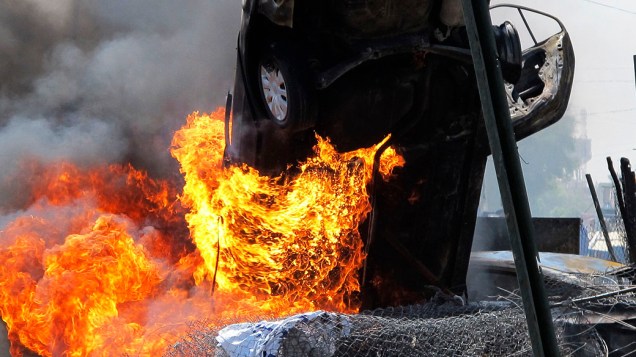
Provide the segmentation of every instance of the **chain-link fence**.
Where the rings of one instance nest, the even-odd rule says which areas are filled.
[[[513,292],[507,296],[499,296],[493,301],[465,303],[457,297],[450,297],[440,293],[430,301],[419,305],[379,309],[352,315],[318,311],[275,320],[229,325],[219,331],[201,324],[192,326],[192,332],[168,352],[166,356],[264,356],[268,357],[301,356],[532,356],[532,351],[524,313],[518,295]],[[636,318],[635,269],[628,267],[604,274],[568,274],[552,275],[545,280],[551,306],[561,356],[583,356],[628,355],[636,352],[636,328],[630,322]]]
[[[610,241],[614,252],[618,262],[626,264],[630,263],[629,252],[629,246],[627,243],[627,236],[624,223],[618,205],[616,189],[614,187],[613,191],[614,199],[612,200],[614,207],[603,211],[606,225]],[[612,260],[608,251],[606,241],[597,218],[582,227],[581,237],[580,254],[608,260]]]

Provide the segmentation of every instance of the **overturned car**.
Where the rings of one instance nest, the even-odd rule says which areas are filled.
[[[369,252],[362,294],[363,308],[403,304],[423,299],[431,294],[430,286],[436,286],[460,295],[465,293],[465,283],[484,169],[489,150],[483,123],[476,82],[459,0],[244,0],[242,22],[238,38],[236,78],[230,117],[226,126],[229,144],[225,154],[228,161],[246,163],[266,173],[276,173],[308,155],[315,142],[315,134],[329,137],[338,150],[345,151],[375,144],[391,133],[389,144],[398,148],[407,163],[390,183],[375,180],[373,190],[375,223],[365,236]],[[567,31],[557,18],[524,7],[504,5],[523,19],[522,25],[532,38],[531,45],[523,50],[518,26],[507,20],[493,27],[516,138],[520,140],[557,121],[566,109],[573,77],[574,55]],[[542,16],[556,23],[558,30],[547,38],[537,41],[525,17],[526,12]]]

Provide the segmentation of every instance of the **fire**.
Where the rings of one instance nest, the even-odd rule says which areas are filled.
[[[186,126],[174,136],[172,154],[180,163],[186,182],[183,192],[183,201],[191,210],[186,216],[193,239],[205,262],[205,268],[196,275],[197,282],[206,279],[216,282],[218,293],[238,296],[243,301],[252,301],[255,308],[276,313],[290,313],[320,308],[341,311],[355,311],[355,295],[359,290],[357,272],[363,262],[362,241],[357,229],[370,210],[366,186],[371,177],[371,170],[376,147],[340,154],[325,140],[319,138],[315,157],[309,159],[300,166],[300,172],[291,178],[284,176],[272,178],[260,175],[256,170],[245,166],[237,166],[224,170],[222,163],[222,139],[223,131],[222,112],[218,111],[211,117],[194,114],[189,117]],[[385,153],[386,158],[397,157],[392,150]],[[393,167],[385,167],[387,174]]]
[[[34,180],[28,209],[15,213],[15,219],[0,229],[0,313],[8,328],[12,355],[19,356],[27,349],[44,356],[129,355],[158,355],[184,332],[188,321],[203,320],[219,325],[228,320],[267,315],[282,315],[317,309],[353,312],[357,309],[358,275],[364,256],[358,227],[370,211],[366,185],[371,180],[373,157],[379,146],[339,154],[326,139],[318,138],[316,156],[299,165],[297,172],[270,178],[246,166],[223,167],[223,112],[219,110],[209,115],[190,114],[183,128],[174,135],[171,153],[180,163],[185,180],[182,193],[170,181],[154,179],[129,165],[113,165],[101,168],[80,168],[69,163],[45,165],[25,161],[25,174]],[[381,173],[386,177],[404,161],[391,148],[382,157]]]
[[[164,323],[143,317],[151,307],[171,292],[162,285],[171,279],[175,280],[180,270],[188,270],[174,263],[179,244],[172,241],[168,233],[176,233],[183,220],[179,216],[176,201],[167,198],[176,196],[165,182],[155,181],[129,166],[114,166],[92,170],[81,170],[66,162],[54,166],[31,168],[41,179],[33,188],[33,202],[28,210],[5,227],[1,233],[0,259],[4,262],[0,267],[0,313],[8,328],[12,355],[21,355],[23,346],[43,356],[82,356],[101,351],[107,353],[143,352],[151,354],[164,348],[147,341],[149,328],[160,329]],[[121,346],[122,351],[116,351],[113,346]]]

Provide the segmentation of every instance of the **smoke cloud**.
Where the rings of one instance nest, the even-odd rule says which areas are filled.
[[[184,121],[187,114],[195,110],[209,111],[224,103],[225,94],[233,85],[236,37],[240,21],[240,3],[235,0],[195,0],[184,2],[161,0],[111,0],[107,1],[89,0],[26,0],[0,2],[0,168],[0,215],[21,208],[21,191],[28,189],[28,180],[19,180],[25,159],[46,163],[66,160],[87,167],[109,163],[128,162],[157,176],[166,177],[178,174],[176,162],[170,157],[168,149],[172,134]]]

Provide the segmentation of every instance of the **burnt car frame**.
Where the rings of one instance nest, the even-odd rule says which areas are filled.
[[[485,163],[489,152],[472,62],[459,2],[455,0],[243,0],[242,21],[237,44],[237,65],[233,99],[228,101],[226,124],[226,161],[245,163],[267,174],[276,174],[310,154],[316,134],[329,137],[338,150],[347,151],[375,144],[390,133],[392,138],[385,144],[395,146],[405,158],[406,164],[389,183],[374,179],[372,191],[374,224],[363,227],[368,251],[362,293],[363,308],[408,303],[426,298],[429,286],[434,285],[463,295]],[[520,140],[555,122],[564,114],[570,94],[574,67],[574,56],[568,33],[558,19],[535,10],[513,5],[500,5],[518,11],[526,23],[523,13],[532,12],[552,18],[561,30],[523,51],[517,30],[509,21],[493,27],[516,138]]]

